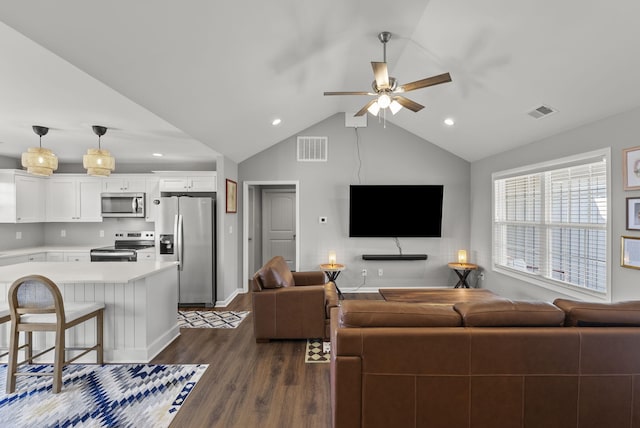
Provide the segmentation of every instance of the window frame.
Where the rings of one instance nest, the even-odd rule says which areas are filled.
[[[506,275],[537,286],[579,299],[601,300],[611,302],[611,269],[612,265],[611,224],[612,220],[611,203],[611,148],[601,149],[538,163],[492,173],[491,180],[491,190],[492,194],[491,205],[491,240],[492,244],[491,265],[493,271]],[[606,279],[604,292],[589,289],[538,275],[528,273],[518,269],[513,269],[497,263],[496,220],[496,181],[508,178],[532,174],[537,174],[564,168],[592,163],[602,158],[605,162],[606,192],[607,203],[606,208],[607,216],[605,230],[606,235],[605,239],[606,247],[605,252],[606,262],[605,271]],[[544,210],[549,198],[545,195],[541,202],[544,230],[549,224],[544,218]],[[541,251],[545,251],[541,257],[548,258],[548,250],[545,243]]]

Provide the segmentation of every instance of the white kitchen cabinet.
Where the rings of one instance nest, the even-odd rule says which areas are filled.
[[[101,222],[101,200],[100,198],[102,186],[101,180],[97,178],[85,176],[69,175],[66,176],[58,175],[47,180],[46,205],[46,222]]]
[[[39,252],[41,253],[37,253],[29,254],[27,257],[28,262],[42,262],[46,261],[46,256],[47,256],[45,252]]]
[[[150,248],[141,250],[137,250],[137,261],[154,261],[156,260],[155,247],[154,248]]]
[[[6,257],[0,258],[0,266],[4,266],[21,263],[25,263],[29,261],[28,256],[29,255],[22,255],[18,256]]]
[[[197,192],[215,192],[217,189],[217,176],[215,172],[208,172],[195,175],[175,176],[169,176],[160,178],[160,182],[159,186],[161,192],[178,192],[182,191]]]
[[[159,178],[156,177],[146,178],[145,199],[145,217],[146,221],[151,222],[156,221],[158,217],[159,205],[154,203],[155,200],[159,200],[160,196],[159,183]]]
[[[137,192],[146,192],[146,175],[142,174],[122,175],[112,174],[111,176],[102,180],[102,191],[106,193]]]
[[[90,261],[90,253],[88,252],[64,252],[64,261],[67,262],[86,262]]]
[[[63,262],[65,258],[65,256],[64,252],[57,251],[55,252],[47,252],[46,255],[46,261],[51,262]]]
[[[45,221],[45,188],[46,178],[32,175],[25,172],[14,170],[7,170],[0,173],[0,213],[0,223],[28,223],[41,222]]]

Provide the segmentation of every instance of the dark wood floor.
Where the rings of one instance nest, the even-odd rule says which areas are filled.
[[[253,319],[251,314],[235,329],[181,329],[179,337],[151,362],[155,364],[209,364],[208,368],[176,416],[170,427],[244,428],[248,427],[283,428],[288,427],[327,428],[331,426],[330,411],[329,364],[318,363],[310,364],[304,362],[306,340],[285,340],[256,344],[253,334]],[[218,310],[251,310],[251,294],[238,295],[229,306]],[[345,294],[346,299],[380,299],[380,294],[359,294]]]

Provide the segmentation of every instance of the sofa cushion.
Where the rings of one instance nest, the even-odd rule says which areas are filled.
[[[586,302],[560,298],[554,300],[554,304],[566,312],[565,325],[570,326],[640,326],[640,301],[628,301],[612,303]]]
[[[291,286],[295,285],[293,276],[285,260],[282,256],[276,256],[266,263],[256,274],[259,278],[262,287],[266,289],[271,289]]]
[[[505,327],[538,326],[563,326],[565,314],[562,310],[550,303],[544,302],[520,301],[505,300],[493,300],[473,302],[463,302],[454,304],[454,309],[461,315],[464,326],[473,327]]]
[[[461,325],[461,320],[459,314],[453,310],[452,305],[446,305],[423,303],[410,303],[362,300],[347,300],[341,302],[340,311],[340,324],[347,327],[457,327]]]

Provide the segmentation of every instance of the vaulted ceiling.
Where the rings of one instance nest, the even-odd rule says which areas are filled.
[[[192,162],[213,159],[220,153],[237,163],[338,112],[357,112],[371,98],[367,96],[323,96],[324,91],[369,91],[373,77],[370,61],[382,61],[382,46],[376,35],[383,30],[394,34],[386,49],[389,71],[401,84],[445,72],[451,73],[452,82],[410,92],[407,96],[427,107],[416,114],[406,109],[385,119],[471,162],[640,105],[640,38],[640,3],[634,0],[588,1],[431,0],[365,1],[327,0],[323,1],[291,0],[218,2],[206,0],[114,0],[107,2],[88,0],[23,0],[0,2],[0,155],[17,156],[38,141],[30,125],[42,125],[52,128],[42,144],[58,154],[62,162],[79,162],[85,150],[98,144],[90,125],[102,125],[110,128],[101,143],[120,160],[131,162]],[[536,120],[526,113],[544,104],[558,112]],[[445,117],[455,118],[455,126],[444,126]],[[150,157],[152,152],[164,153],[162,160]],[[270,124],[275,117],[283,119],[278,127]]]

